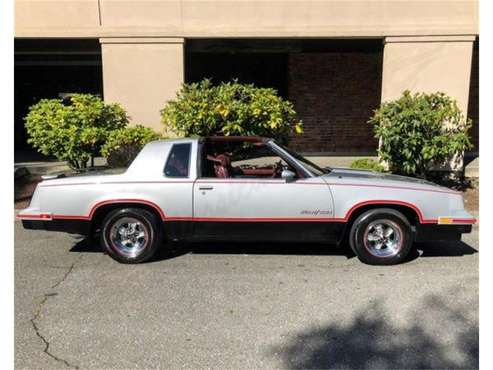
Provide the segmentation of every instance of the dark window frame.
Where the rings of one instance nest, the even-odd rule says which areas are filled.
[[[168,153],[168,154],[163,171],[164,176],[168,178],[190,178],[191,163],[192,143],[176,143],[171,146],[171,147]],[[188,158],[187,175],[185,176],[171,176],[166,173],[166,171],[174,149],[179,146],[188,146]]]
[[[273,156],[277,156],[295,170],[297,180],[309,177],[310,172],[293,160],[283,152],[279,150],[274,146],[270,144],[271,140],[263,142],[263,147],[269,151]],[[199,154],[197,166],[197,178],[210,180],[211,179],[218,179],[214,176],[204,176],[204,165],[206,150],[206,140],[201,140],[199,143],[199,147],[198,154]],[[272,178],[264,177],[251,177],[250,179],[265,181],[272,180]],[[240,179],[240,178],[231,177],[226,180],[231,180]],[[247,140],[243,141],[239,141],[240,142],[251,143]],[[229,142],[226,139],[225,142]]]

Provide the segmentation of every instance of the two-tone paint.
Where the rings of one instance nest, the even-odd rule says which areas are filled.
[[[29,207],[21,211],[18,216],[27,228],[84,233],[90,233],[99,212],[109,206],[134,205],[151,208],[162,220],[168,236],[173,239],[204,240],[302,240],[339,242],[352,218],[364,209],[377,206],[397,208],[406,212],[413,220],[416,239],[458,239],[463,232],[470,232],[471,225],[477,221],[465,210],[461,193],[421,180],[398,176],[346,169],[334,169],[323,176],[315,176],[305,169],[306,176],[292,181],[281,179],[246,179],[230,178],[224,179],[199,177],[201,139],[179,139],[153,142],[145,146],[126,172],[118,175],[83,176],[46,180],[37,185]],[[189,175],[185,178],[168,178],[164,173],[164,167],[172,145],[188,142],[191,146]],[[288,162],[304,168],[302,163],[291,156],[273,141],[265,141]]]

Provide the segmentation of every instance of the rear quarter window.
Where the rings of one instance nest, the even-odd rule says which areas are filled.
[[[185,178],[189,176],[190,159],[191,149],[191,143],[185,143],[183,144],[174,144],[171,149],[166,162],[164,170],[165,177],[181,178]]]

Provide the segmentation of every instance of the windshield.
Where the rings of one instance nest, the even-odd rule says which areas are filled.
[[[276,144],[289,154],[304,166],[309,172],[315,176],[320,176],[328,173],[332,170],[329,168],[322,168],[307,159],[299,154],[291,150],[284,146],[277,143]]]

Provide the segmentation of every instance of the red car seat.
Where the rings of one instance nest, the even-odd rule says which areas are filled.
[[[231,160],[229,156],[225,154],[221,154],[216,156],[207,155],[207,159],[213,162],[214,164],[214,168],[215,176],[218,178],[229,178],[231,174]]]

